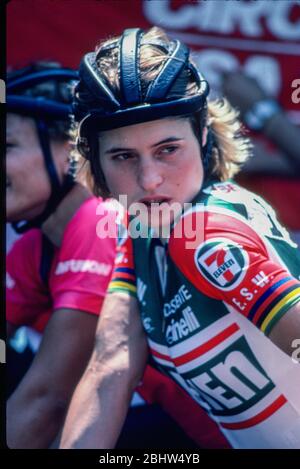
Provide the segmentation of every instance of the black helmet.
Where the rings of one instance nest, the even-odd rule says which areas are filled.
[[[196,68],[189,60],[189,48],[178,40],[166,42],[143,39],[144,32],[140,29],[127,29],[123,33],[119,42],[119,67],[120,97],[117,96],[100,73],[96,65],[97,59],[97,53],[92,52],[85,55],[81,62],[79,73],[80,80],[75,90],[74,111],[75,119],[80,122],[79,126],[77,143],[79,151],[86,157],[86,152],[82,150],[87,146],[94,130],[108,130],[138,123],[145,122],[166,117],[192,114],[198,112],[206,106],[206,99],[209,92],[209,87],[207,82]],[[149,85],[146,91],[142,92],[141,80],[139,66],[139,52],[142,44],[154,45],[162,49],[168,56],[158,75]],[[184,68],[192,74],[198,87],[197,93],[191,96],[174,98],[167,98],[169,91]],[[88,100],[82,99],[83,93],[79,93],[84,88],[88,90],[90,96]],[[106,46],[100,48],[101,53],[105,52]],[[107,46],[107,48],[116,47],[115,43]]]
[[[49,216],[53,212],[60,201],[73,185],[74,181],[74,175],[71,169],[61,185],[60,183],[51,153],[49,135],[49,129],[51,125],[57,122],[64,122],[69,129],[71,121],[71,109],[72,94],[70,90],[62,94],[62,89],[67,85],[75,84],[78,79],[78,73],[70,69],[62,68],[56,64],[52,63],[47,64],[42,62],[37,64],[9,73],[7,77],[7,95],[6,99],[8,112],[15,113],[34,118],[47,172],[51,183],[51,195],[44,212],[33,220],[22,222],[17,222],[12,224],[14,228],[18,233],[22,233],[33,227],[39,227]],[[47,83],[52,83],[51,92],[43,92],[40,86]]]

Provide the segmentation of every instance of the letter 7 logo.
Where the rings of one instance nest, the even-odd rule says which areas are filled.
[[[217,266],[217,268],[221,267],[225,262],[226,255],[228,254],[228,249],[223,248],[218,251],[215,252],[207,258],[205,260],[205,264],[209,267],[215,262]],[[229,282],[234,278],[235,274],[230,271],[232,270],[228,269],[222,274],[226,281]]]

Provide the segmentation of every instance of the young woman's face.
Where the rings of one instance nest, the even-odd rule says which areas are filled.
[[[203,168],[201,160],[199,143],[194,134],[188,119],[168,118],[160,120],[138,124],[103,132],[100,136],[100,162],[109,189],[113,197],[119,199],[120,195],[127,195],[129,205],[138,202],[146,204],[148,211],[151,212],[152,225],[160,225],[165,223],[163,215],[156,216],[150,203],[163,204],[181,206],[185,203],[190,202],[199,190],[203,181]]]
[[[30,118],[14,114],[8,114],[7,119],[7,134],[6,138],[7,142],[6,161],[6,203],[7,221],[12,222],[22,220],[29,220],[42,213],[50,196],[51,190],[49,179],[45,168],[43,155],[39,142],[34,121]],[[51,144],[51,149],[59,176],[63,175],[66,157],[62,148],[62,144]]]

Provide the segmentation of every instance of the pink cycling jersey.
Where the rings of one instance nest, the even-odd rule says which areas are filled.
[[[99,315],[102,303],[111,275],[115,252],[115,245],[116,241],[114,237],[99,238],[96,233],[97,225],[101,219],[107,215],[107,210],[101,199],[91,197],[81,205],[67,225],[63,235],[62,243],[60,248],[55,248],[47,284],[46,286],[39,273],[42,249],[42,232],[38,229],[33,229],[29,231],[16,241],[7,258],[6,304],[7,320],[17,327],[25,325],[30,326],[39,331],[43,331],[52,313],[56,310],[64,308],[80,310],[89,313]]]

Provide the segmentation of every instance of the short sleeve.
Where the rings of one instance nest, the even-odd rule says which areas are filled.
[[[99,314],[112,272],[114,262],[116,245],[116,226],[115,222],[116,214],[105,202],[93,197],[84,202],[66,227],[62,241],[62,245],[52,270],[50,281],[50,288],[55,310],[65,308],[76,309],[94,314]]]
[[[188,238],[184,235],[180,237],[174,232],[169,244],[170,255],[178,268],[194,286],[204,294],[215,299],[222,301],[228,306],[233,308],[245,316],[263,332],[268,335],[279,319],[295,304],[300,301],[300,282],[291,275],[283,260],[268,240],[256,233],[249,224],[236,217],[225,214],[207,211],[200,214],[190,213],[185,220],[189,226],[200,226],[204,228],[197,244],[188,243]],[[289,254],[296,256],[295,251]]]
[[[118,233],[117,252],[115,260],[114,269],[108,291],[111,293],[118,291],[128,292],[132,296],[136,297],[137,288],[136,287],[136,278],[134,266],[133,249],[132,241],[127,230],[128,224],[128,215],[124,213],[122,217],[118,221]]]

